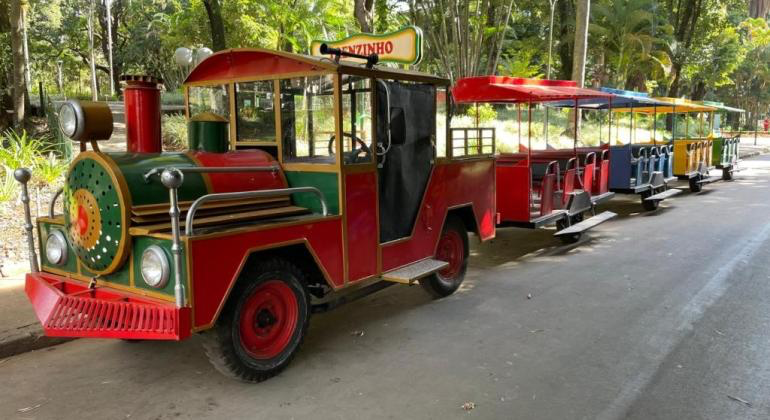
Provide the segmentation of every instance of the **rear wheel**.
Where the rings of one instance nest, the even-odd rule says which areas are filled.
[[[561,219],[556,222],[557,232],[565,229],[575,224],[583,221],[584,217],[582,213],[578,213],[578,214],[571,216],[569,220],[569,224],[567,223],[567,219]],[[558,238],[565,244],[572,244],[578,242],[582,236],[582,232],[565,235],[559,235]]]
[[[699,181],[701,180],[701,175],[696,176],[689,179],[689,185],[690,191],[696,193],[701,191],[702,189],[702,185]]]
[[[247,278],[237,283],[214,328],[203,334],[206,354],[215,368],[227,376],[247,382],[260,382],[277,374],[286,367],[299,349],[308,327],[310,301],[302,272],[297,266],[282,259],[270,259],[256,265]]]
[[[459,218],[451,216],[446,220],[437,248],[435,258],[450,263],[447,267],[431,275],[419,280],[421,286],[436,299],[448,296],[455,292],[463,282],[466,273],[469,253],[468,238],[465,226]]]
[[[647,200],[647,198],[657,193],[657,192],[651,189],[651,190],[646,191],[641,194],[641,201],[643,208],[647,211],[652,211],[656,210],[659,206],[659,200]]]

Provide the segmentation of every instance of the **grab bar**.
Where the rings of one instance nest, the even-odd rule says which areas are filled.
[[[185,221],[185,235],[190,236],[193,234],[193,229],[194,217],[200,206],[209,201],[219,199],[224,200],[244,198],[257,198],[281,196],[294,193],[311,193],[316,195],[321,203],[322,215],[327,217],[328,213],[328,208],[324,194],[316,187],[299,187],[279,189],[247,191],[243,192],[217,193],[208,194],[200,197],[192,203],[187,213]]]
[[[59,188],[55,193],[53,197],[49,206],[49,217],[54,219],[55,215],[55,205],[57,200],[63,192],[63,188]]]

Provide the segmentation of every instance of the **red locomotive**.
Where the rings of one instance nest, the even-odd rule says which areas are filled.
[[[27,223],[32,269],[26,279],[26,291],[48,336],[181,340],[201,331],[209,359],[223,373],[248,381],[261,381],[276,374],[289,363],[305,336],[310,315],[395,283],[419,283],[435,297],[447,296],[459,288],[467,268],[469,230],[484,242],[495,235],[495,176],[494,143],[455,155],[449,132],[448,80],[420,73],[308,56],[254,49],[220,51],[203,61],[191,73],[184,84],[191,150],[183,152],[161,152],[158,81],[147,77],[126,77],[127,153],[101,153],[97,142],[111,136],[112,117],[104,104],[70,101],[60,109],[62,131],[81,143],[81,152],[71,164],[61,196],[63,212],[55,215],[55,199],[48,216],[37,219],[40,255],[38,266],[29,215]],[[24,185],[30,173],[19,169],[16,176]]]

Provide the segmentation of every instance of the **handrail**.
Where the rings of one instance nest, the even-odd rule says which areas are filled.
[[[57,200],[63,192],[63,188],[59,188],[55,193],[50,203],[49,208],[49,217],[54,219],[55,215],[55,205]]]
[[[228,173],[251,172],[279,172],[280,167],[276,165],[272,165],[270,166],[238,167],[239,166],[227,167],[191,167],[173,168],[183,173]],[[143,176],[146,183],[150,183],[150,178],[155,175],[160,175],[165,170],[170,168],[167,167],[155,167],[146,172]]]
[[[603,151],[602,149],[600,156],[600,160],[603,161],[607,159],[608,159],[609,151],[610,150],[605,149]]]
[[[555,168],[555,175],[557,183],[557,191],[561,190],[560,185],[560,169],[558,163],[559,162],[555,160],[550,162],[549,162],[546,167],[545,174],[546,176],[549,172],[550,168]]]
[[[187,213],[185,221],[185,235],[192,236],[194,231],[193,228],[194,218],[198,208],[206,202],[217,199],[227,200],[230,199],[249,198],[281,196],[294,193],[313,193],[318,197],[321,204],[323,217],[328,215],[328,208],[324,194],[317,187],[307,187],[299,187],[278,189],[247,191],[243,192],[217,193],[208,194],[200,197],[192,203]]]
[[[591,163],[596,164],[597,160],[596,153],[594,152],[589,152],[585,155],[584,164],[586,167],[589,163],[589,157],[592,158],[591,161]]]

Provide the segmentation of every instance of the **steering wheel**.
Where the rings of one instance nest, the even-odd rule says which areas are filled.
[[[367,162],[371,161],[371,150],[362,139],[349,133],[343,132],[343,137],[350,137],[359,147],[348,152],[344,152],[344,157],[345,163],[350,163]],[[334,143],[336,139],[336,135],[332,134],[328,143],[328,152],[330,156],[334,156],[335,152]],[[363,151],[363,156],[360,155]]]

